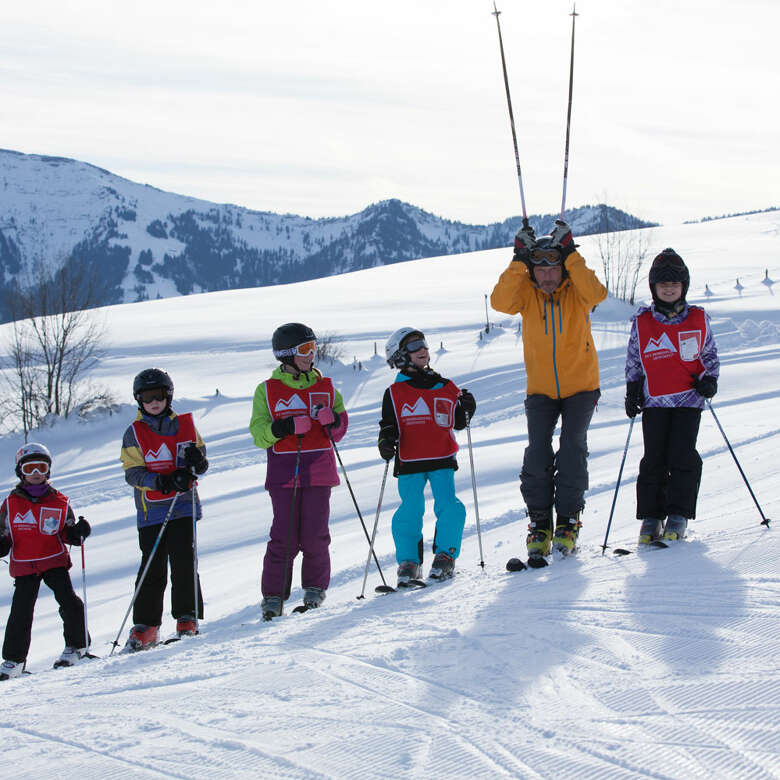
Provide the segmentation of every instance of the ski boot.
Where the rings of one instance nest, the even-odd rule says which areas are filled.
[[[526,541],[528,556],[528,566],[532,568],[540,568],[547,565],[546,557],[550,555],[551,551],[552,523],[552,507],[544,509],[528,511],[530,522],[528,528],[529,532]]]
[[[663,520],[655,518],[644,518],[641,525],[638,543],[640,546],[645,545],[649,545],[661,539],[663,535]]]
[[[159,638],[159,626],[148,626],[144,624],[136,624],[132,628],[128,639],[122,652],[125,653],[131,653],[151,648],[158,644]]]
[[[0,667],[0,681],[4,681],[10,679],[19,677],[24,673],[26,662],[16,662],[5,659]]]
[[[451,578],[454,573],[454,559],[446,553],[441,552],[436,554],[429,574],[429,578],[440,581]]]
[[[326,592],[324,589],[317,587],[309,587],[305,589],[303,599],[303,605],[308,609],[318,608],[324,601],[326,597]]]
[[[199,634],[198,621],[193,615],[185,615],[177,618],[176,634],[177,632],[178,637],[187,636],[193,636]]]
[[[275,617],[282,616],[283,601],[280,596],[270,596],[263,598],[261,604],[261,609],[264,622],[265,621],[270,621]]]
[[[680,515],[670,514],[666,523],[663,539],[668,542],[681,540],[685,538],[686,534],[688,519]]]
[[[73,666],[83,659],[88,656],[88,648],[77,648],[69,646],[66,646],[63,651],[58,660],[54,662],[53,667],[56,668],[68,667]]]
[[[414,561],[404,561],[399,564],[397,571],[397,587],[400,588],[414,587],[416,583],[422,582],[422,565]]]
[[[580,511],[573,516],[558,515],[556,522],[555,532],[552,541],[553,549],[562,555],[567,556],[576,551],[576,546],[579,530],[582,524],[579,519]]]

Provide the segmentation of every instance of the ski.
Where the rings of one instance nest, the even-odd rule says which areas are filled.
[[[71,663],[57,659],[53,664],[53,668],[67,668],[72,667],[78,665],[81,661],[86,660],[98,659],[100,657],[91,653],[86,653],[75,663]]]
[[[186,638],[199,635],[201,633],[198,631],[194,633],[180,633],[176,632],[163,640],[160,644],[167,645],[178,641],[184,638]]]
[[[670,546],[666,542],[659,540],[655,540],[638,548],[638,550],[651,549],[651,548],[662,549],[668,548]],[[617,548],[613,550],[613,554],[619,556],[625,556],[630,554],[634,551],[623,548]]]
[[[426,582],[420,579],[415,578],[402,583],[400,581],[398,584],[398,590],[413,590],[425,588],[429,585]]]

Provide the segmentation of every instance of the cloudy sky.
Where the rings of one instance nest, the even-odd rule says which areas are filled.
[[[257,209],[319,217],[352,213],[377,200],[396,197],[448,218],[483,224],[520,213],[520,202],[491,0],[164,0],[121,3],[98,0],[27,0],[5,6],[0,34],[0,147],[25,152],[73,157],[163,189]],[[665,224],[703,216],[780,205],[780,60],[778,56],[779,0],[580,0],[578,8],[568,206],[604,201]],[[499,0],[528,212],[552,213],[560,209],[571,25],[569,0]]]

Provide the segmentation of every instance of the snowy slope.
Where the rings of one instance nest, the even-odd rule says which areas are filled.
[[[221,777],[370,778],[426,776],[584,778],[767,778],[780,776],[780,580],[775,529],[765,529],[710,413],[703,416],[698,446],[705,462],[698,516],[687,544],[620,559],[600,553],[628,427],[623,411],[623,365],[630,310],[610,300],[593,315],[604,392],[590,432],[590,487],[579,556],[539,572],[505,573],[505,560],[522,551],[526,525],[517,480],[525,439],[523,404],[525,377],[516,318],[491,312],[492,332],[480,342],[485,297],[508,260],[506,251],[496,250],[389,266],[290,286],[219,293],[112,307],[104,311],[112,333],[109,354],[94,375],[129,400],[131,376],[151,363],[167,367],[176,382],[176,407],[192,411],[209,448],[210,471],[201,484],[205,515],[199,529],[200,567],[206,603],[203,636],[134,656],[106,657],[129,603],[139,556],[131,500],[118,461],[120,437],[133,411],[85,424],[67,422],[41,435],[55,455],[55,483],[94,524],[86,548],[90,628],[98,660],[70,670],[49,669],[62,647],[60,622],[51,593],[41,589],[28,664],[34,676],[4,683],[0,725],[5,758],[0,776],[19,778]],[[394,375],[373,351],[395,327],[408,323],[426,330],[438,370],[472,391],[480,404],[472,428],[485,566],[481,570],[465,435],[455,484],[470,513],[456,579],[419,592],[374,596],[380,578],[372,567],[365,601],[359,596],[368,547],[345,486],[335,489],[332,502],[333,580],[323,609],[263,624],[258,613],[260,564],[270,521],[270,502],[262,488],[265,454],[254,448],[246,430],[254,387],[271,372],[270,333],[291,318],[344,337],[347,364],[328,367],[344,395],[352,425],[339,448],[367,524],[373,523],[383,468],[374,446],[381,393]],[[780,216],[766,214],[651,231],[653,250],[672,244],[691,264],[691,302],[704,303],[711,313],[721,352],[722,376],[714,406],[766,515],[778,516],[776,452],[780,443],[780,313],[777,298],[761,278],[780,278]],[[637,531],[633,494],[642,438],[635,425],[609,543],[611,547],[633,545]],[[386,578],[395,581],[390,517],[399,500],[392,480],[387,482],[376,548]],[[0,438],[1,491],[12,486],[10,465],[19,437]],[[0,581],[0,616],[7,617],[13,583]],[[79,552],[74,549],[73,583],[81,590]],[[585,238],[581,250],[593,263],[595,240]],[[426,544],[434,531],[428,506]],[[352,371],[353,354],[367,370]],[[296,571],[293,601],[301,598]],[[163,634],[174,628],[166,614]]]

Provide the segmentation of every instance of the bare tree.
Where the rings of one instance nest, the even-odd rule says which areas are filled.
[[[616,298],[634,305],[637,286],[643,264],[647,257],[649,249],[649,234],[644,230],[610,231],[607,224],[607,229],[597,237],[597,244],[602,262],[604,281],[607,290]]]
[[[326,359],[332,364],[344,355],[344,349],[342,345],[336,341],[336,335],[331,331],[321,332],[317,339],[316,348],[316,359],[319,363]]]
[[[68,417],[77,406],[92,403],[95,396],[105,396],[105,391],[82,387],[81,380],[103,355],[101,345],[106,327],[90,309],[101,302],[101,290],[97,274],[71,261],[52,273],[39,264],[26,285],[15,285],[9,296],[9,309],[13,322],[4,375],[8,389],[12,394],[11,407],[15,409],[16,423],[21,425],[26,435],[49,415]]]

